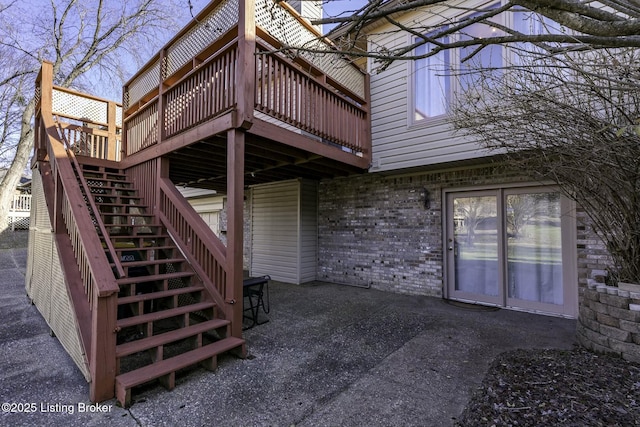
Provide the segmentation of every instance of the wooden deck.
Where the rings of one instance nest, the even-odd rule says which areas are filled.
[[[331,55],[308,55],[289,58],[277,52],[287,46],[277,37],[294,38],[302,43],[321,37],[314,28],[294,14],[286,4],[269,0],[245,1],[223,0],[212,3],[138,72],[124,87],[123,167],[130,167],[158,156],[167,156],[171,159],[170,178],[176,183],[215,189],[224,193],[226,186],[226,131],[241,128],[245,134],[245,184],[249,185],[294,177],[323,178],[361,172],[369,166],[371,149],[368,103],[368,76],[345,58]],[[210,41],[203,36],[213,25],[221,34]],[[240,20],[230,21],[236,6]],[[283,36],[283,27],[294,36]]]
[[[244,190],[249,185],[296,178],[321,179],[364,172],[369,166],[371,153],[368,76],[344,58],[333,55],[286,55],[286,45],[325,43],[318,33],[284,3],[268,0],[215,0],[171,41],[124,86],[123,105],[53,86],[52,64],[45,62],[36,82],[37,100],[34,171],[42,176],[47,213],[52,228],[64,282],[51,283],[69,296],[80,338],[79,346],[90,372],[90,396],[93,401],[109,400],[116,391],[123,404],[129,404],[132,386],[160,377],[169,388],[173,387],[175,370],[205,360],[214,361],[217,352],[240,347],[238,354],[245,355],[242,335]],[[189,313],[200,310],[224,321],[224,336],[230,345],[204,346],[198,328],[193,353],[162,360],[163,346],[192,332],[175,332],[155,339],[153,322],[167,316],[184,318],[182,328],[191,328]],[[220,241],[177,190],[176,184],[213,189],[227,196],[227,245]],[[156,348],[152,363],[139,372],[116,377],[120,365],[116,336],[131,326],[145,325],[148,342]],[[177,297],[184,293],[201,295],[202,307],[195,304],[183,308]],[[124,245],[131,245],[141,259],[132,263],[120,262]],[[154,282],[153,296],[139,296],[131,290],[143,282]],[[119,307],[130,305],[138,318],[121,320]],[[181,292],[169,288],[168,282],[187,279]],[[160,315],[151,300],[163,301],[168,311]],[[132,273],[142,267],[148,271],[144,280]],[[149,254],[166,253],[161,262]],[[190,267],[174,272],[175,265]]]

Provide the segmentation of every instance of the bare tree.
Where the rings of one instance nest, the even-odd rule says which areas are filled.
[[[579,203],[593,222],[595,229],[606,244],[615,264],[611,272],[616,280],[640,282],[640,161],[640,50],[631,48],[611,50],[605,49],[550,56],[541,52],[530,51],[522,61],[526,66],[515,65],[498,73],[483,71],[477,82],[481,89],[461,95],[454,109],[453,122],[458,129],[479,138],[485,147],[506,155],[510,163],[540,179],[554,180],[566,195]]]
[[[640,126],[640,33],[640,4],[634,0],[604,0],[597,2],[584,2],[576,0],[506,0],[492,7],[469,7],[469,2],[452,2],[445,0],[369,0],[363,8],[313,22],[317,24],[339,24],[327,36],[335,42],[334,53],[372,58],[381,72],[396,60],[415,60],[436,55],[445,50],[458,49],[466,62],[487,47],[494,45],[508,46],[518,60],[503,66],[501,70],[482,70],[468,64],[465,69],[447,70],[450,74],[474,73],[474,84],[458,101],[452,115],[454,125],[461,131],[481,140],[482,144],[494,152],[504,154],[513,165],[541,179],[555,181],[564,193],[582,206],[607,246],[615,264],[611,270],[613,280],[640,282]],[[509,12],[525,13],[545,23],[546,31],[524,32],[508,27],[498,18]],[[398,32],[411,36],[412,43],[397,46],[375,45],[379,35]],[[475,37],[467,29],[479,23],[495,29],[492,36]],[[438,19],[413,20],[405,15],[421,7],[425,17]],[[314,51],[318,45],[309,44],[288,49]]]
[[[182,1],[141,0],[117,1],[93,0],[89,1],[69,0],[50,0],[49,4],[43,4],[37,9],[32,2],[0,3],[0,110],[3,114],[0,118],[0,148],[4,151],[11,150],[12,160],[0,184],[0,233],[6,229],[10,202],[14,190],[27,165],[33,147],[33,132],[32,125],[35,107],[33,82],[43,59],[53,62],[54,83],[63,87],[82,86],[82,78],[92,72],[94,82],[99,81],[99,86],[120,86],[127,69],[140,64],[151,53],[148,49],[158,49],[160,43],[174,32],[168,29],[175,27],[176,17],[181,15],[189,16]],[[105,76],[112,81],[105,81]]]
[[[355,57],[369,57],[377,61],[382,71],[392,62],[398,60],[414,60],[435,55],[444,50],[463,47],[470,49],[469,58],[485,47],[492,45],[527,42],[536,44],[551,53],[589,48],[640,47],[640,4],[634,0],[604,0],[597,2],[584,2],[576,0],[510,0],[493,7],[470,7],[467,2],[453,2],[449,0],[370,0],[362,7],[355,10],[347,10],[335,16],[328,16],[310,21],[317,25],[338,25],[325,35],[334,42],[335,49],[327,49],[313,40],[300,46],[286,46],[281,50],[291,52],[309,51],[320,53],[337,53]],[[495,17],[509,11],[525,11],[534,12],[558,24],[558,31],[541,34],[528,34],[508,27],[496,21]],[[367,36],[378,31],[406,33],[414,38],[414,42],[408,45],[393,47],[367,43]],[[464,32],[466,28],[477,23],[482,23],[497,29],[493,37],[470,37],[462,39],[448,36]],[[421,8],[440,18],[430,25],[415,21],[408,23],[398,17]],[[415,49],[428,43],[434,46],[418,55]],[[378,29],[381,23],[386,25],[383,30]],[[323,0],[327,5],[335,0]]]

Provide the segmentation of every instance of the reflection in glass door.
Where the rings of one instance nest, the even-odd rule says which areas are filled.
[[[572,287],[564,286],[573,280],[571,272],[572,264],[563,270],[563,259],[575,258],[575,253],[563,250],[563,237],[572,226],[562,214],[567,211],[567,202],[557,193],[545,188],[526,188],[447,193],[447,230],[446,242],[447,256],[448,298],[530,310],[552,312],[562,314],[572,314],[573,304]]]
[[[453,196],[453,240],[451,250],[453,251],[455,276],[455,291],[461,294],[476,294],[480,300],[490,302],[492,297],[499,297],[498,233],[497,220],[497,201],[496,196],[461,196]]]
[[[507,263],[508,295],[510,299],[559,305],[563,305],[562,270],[562,250],[560,204],[560,195],[556,193],[518,193],[505,195],[507,238]],[[524,304],[513,302],[519,306]]]

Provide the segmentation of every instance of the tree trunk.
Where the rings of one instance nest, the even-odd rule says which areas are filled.
[[[22,115],[20,138],[16,150],[15,157],[0,184],[0,233],[4,233],[7,229],[9,225],[9,209],[17,186],[29,160],[33,145],[33,131],[32,124],[35,107],[35,101],[33,98],[27,105]]]

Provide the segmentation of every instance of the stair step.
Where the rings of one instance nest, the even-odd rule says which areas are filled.
[[[124,328],[147,323],[178,316],[193,312],[200,311],[215,307],[215,304],[211,302],[200,302],[202,303],[197,303],[156,312],[120,319],[116,322],[119,328]]]
[[[134,192],[138,190],[137,189],[132,187],[110,186],[102,185],[92,185],[88,183],[90,190],[97,189],[103,190],[118,191]]]
[[[126,199],[130,201],[133,200],[142,200],[142,197],[137,195],[128,195],[105,193],[91,193],[95,198],[99,197],[117,199]],[[95,202],[98,203],[104,203],[102,202]]]
[[[196,349],[186,353],[148,365],[142,368],[116,376],[116,394],[119,401],[123,407],[128,407],[131,403],[131,388],[159,378],[168,375],[172,376],[165,383],[170,390],[174,385],[174,375],[176,371],[217,356],[222,353],[244,345],[244,340],[234,337],[229,337]]]
[[[141,248],[148,248],[153,246],[154,239],[149,239],[153,241],[147,242],[142,242],[142,245],[138,244],[141,242],[133,241],[141,239],[143,240],[148,238],[141,236],[136,238],[132,238],[132,236],[120,236],[121,237],[126,237],[126,240],[112,240],[113,245],[115,249],[119,249],[121,251],[133,251],[137,250]]]
[[[84,175],[88,182],[89,181],[103,182],[112,183],[118,183],[118,184],[122,183],[130,185],[133,185],[133,182],[129,181],[126,178],[128,177],[120,175],[115,178],[113,178],[105,177],[104,175],[100,176],[88,176]],[[117,175],[113,175],[109,174],[112,176],[116,176]]]
[[[116,280],[119,285],[127,285],[135,283],[143,283],[173,279],[194,276],[194,273],[190,271],[184,271],[182,272],[169,273],[161,274],[144,276],[132,277],[121,278]]]
[[[137,261],[122,261],[121,264],[124,267],[132,267],[149,266],[161,264],[172,264],[183,263],[187,261],[183,258],[166,258],[164,259],[145,260]]]
[[[154,223],[152,224],[104,224],[104,225],[107,229],[120,227],[121,228],[128,228],[132,229],[148,227],[151,228],[160,228],[164,227],[160,224]],[[118,236],[117,234],[113,236],[112,237]],[[146,233],[149,234],[151,233]],[[124,235],[119,235],[122,236]]]
[[[154,241],[164,239],[170,239],[170,235],[161,232],[157,233],[152,232],[150,233],[143,233],[135,235],[119,234],[114,234],[109,236],[114,245],[117,243],[121,245],[130,244],[136,246],[136,242],[140,242],[141,240]]]
[[[117,190],[134,191],[135,189],[132,183],[126,181],[110,180],[100,180],[93,178],[87,178],[87,184],[90,189],[98,189]]]
[[[131,184],[131,181],[128,181],[128,177],[123,174],[110,174],[112,173],[107,174],[95,173],[89,173],[88,175],[85,171],[84,175],[87,180],[99,181],[116,182],[122,182]]]
[[[227,320],[221,319],[214,319],[183,328],[141,339],[116,346],[116,357],[122,357],[143,351],[166,344],[181,340],[192,336],[226,326],[231,323]]]
[[[122,172],[112,172],[108,171],[91,169],[84,167],[82,167],[83,174],[88,177],[94,178],[98,178],[102,177],[109,176],[126,179],[127,175]]]
[[[119,198],[123,200],[126,198],[135,198],[139,199],[141,198],[135,189],[116,188],[116,189],[104,187],[90,187],[89,190],[91,195],[95,198]]]
[[[104,212],[100,212],[100,215],[104,217],[146,217],[150,218],[154,217],[154,215],[150,213],[124,213]]]
[[[144,301],[168,297],[195,292],[203,291],[205,287],[199,286],[190,286],[188,287],[172,289],[165,291],[153,292],[118,298],[118,305],[129,304]]]
[[[135,204],[115,203],[105,202],[96,202],[96,206],[101,207],[132,208],[145,209],[149,207],[147,205]]]
[[[117,253],[122,252],[139,252],[155,250],[161,250],[176,249],[176,245],[164,245],[160,246],[134,246],[126,247],[122,246],[120,247],[116,247],[115,250]]]

